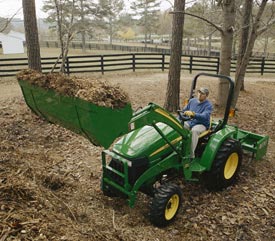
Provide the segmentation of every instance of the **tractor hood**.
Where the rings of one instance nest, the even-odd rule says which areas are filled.
[[[123,136],[119,141],[114,144],[113,151],[127,158],[132,159],[142,157],[147,157],[147,158],[159,156],[171,151],[171,147],[167,143],[155,129],[153,126],[146,125],[141,128],[135,130]],[[157,127],[162,131],[165,136],[171,143],[175,144],[181,140],[181,136],[173,129],[169,126],[163,123],[156,123]]]

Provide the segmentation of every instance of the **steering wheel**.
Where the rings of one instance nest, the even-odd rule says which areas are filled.
[[[184,112],[181,110],[177,110],[178,116],[179,114],[179,119],[184,122],[184,121],[188,121],[192,119],[190,116],[184,115]]]

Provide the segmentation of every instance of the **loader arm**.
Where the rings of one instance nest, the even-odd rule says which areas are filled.
[[[154,125],[154,123],[156,123],[161,122],[166,124],[172,128],[185,139],[190,132],[183,128],[182,124],[171,114],[159,106],[153,103],[149,103],[146,107],[141,110],[134,113],[132,118],[129,123],[129,127],[131,131],[132,130],[140,128],[146,125]]]
[[[176,152],[179,156],[188,155],[190,150],[186,147],[190,146],[191,136],[191,132],[185,129],[179,121],[171,114],[159,106],[153,103],[149,103],[146,107],[139,111],[134,113],[132,118],[129,123],[129,129],[134,130],[142,127],[146,125],[154,126],[154,128],[171,148]],[[182,151],[177,150],[172,143],[171,143],[157,126],[156,123],[161,122],[171,127],[178,133],[181,138],[182,142]]]

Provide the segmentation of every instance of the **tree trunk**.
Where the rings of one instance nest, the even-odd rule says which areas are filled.
[[[211,33],[208,38],[208,44],[207,53],[209,57],[211,55],[212,43],[212,33]]]
[[[86,51],[86,31],[84,30],[81,31],[82,47],[82,52],[85,53]],[[80,1],[81,19],[81,24],[82,26],[80,27],[84,28],[84,22],[85,18],[84,13],[84,9],[83,0]]]
[[[260,22],[262,16],[268,0],[262,0],[256,18],[254,22],[247,42],[247,46],[244,54],[243,57],[238,65],[237,64],[235,79],[236,83],[234,92],[234,96],[231,104],[234,109],[236,106],[239,95],[244,79],[248,63],[249,63],[249,59],[252,53],[255,42],[258,36],[262,33],[267,29],[267,25],[260,31],[259,32]]]
[[[57,0],[54,0],[56,11],[57,23],[58,33],[60,45],[61,54],[61,59],[63,60],[64,57],[64,49],[63,32],[63,18],[62,7]],[[60,71],[63,72],[64,72],[64,68],[63,64],[61,64]],[[64,62],[62,60],[62,63]]]
[[[109,23],[110,22],[109,34],[110,40],[109,41],[111,42],[109,42],[111,46],[113,43],[113,33],[114,35],[113,30],[113,20],[111,16]]]
[[[179,12],[183,12],[185,8],[185,0],[174,0],[174,8],[176,13],[173,16],[172,36],[171,49],[171,53],[169,69],[168,80],[166,95],[166,99],[164,104],[164,108],[171,112],[176,111],[179,107],[179,102],[180,82],[181,64],[182,44],[183,32],[184,18],[184,14]]]
[[[244,90],[244,73],[243,73],[240,75],[238,68],[238,66],[240,66],[242,62],[247,48],[249,35],[250,27],[251,26],[250,23],[253,6],[253,1],[249,0],[246,0],[243,8],[244,10],[242,22],[241,28],[242,26],[241,36],[240,36],[238,52],[237,63],[236,65],[237,67],[235,75],[235,80],[239,79],[241,88],[241,90]]]
[[[41,72],[41,65],[40,48],[39,41],[37,24],[36,15],[35,4],[35,0],[22,0],[23,11],[24,17],[24,25],[25,29],[26,41],[28,60],[28,65],[30,69],[33,69],[38,71]]]
[[[69,44],[70,42],[73,38],[73,29],[74,18],[75,4],[75,0],[72,0],[71,5],[71,9],[70,22],[68,26],[64,27],[63,18],[64,20],[64,13],[62,8],[62,4],[56,0],[54,0],[56,10],[57,18],[58,31],[60,44],[61,54],[61,59],[60,72],[65,73],[66,60],[69,50]]]
[[[267,36],[265,36],[264,42],[265,40],[264,45],[264,52],[263,57],[267,58],[268,56],[268,51],[267,50],[269,37]]]
[[[81,32],[82,46],[82,52],[85,53],[86,51],[86,36],[84,35],[86,35],[85,31],[83,31]]]
[[[250,36],[248,46],[247,44],[247,49],[242,59],[241,63],[237,66],[236,73],[235,77],[236,81],[234,93],[234,95],[231,106],[234,108],[236,107],[237,100],[243,83],[247,66],[249,62],[249,59],[252,53],[253,48],[256,38],[257,37],[255,31],[252,35],[254,36]]]
[[[220,66],[220,70],[219,74],[224,75],[230,76],[231,59],[232,55],[233,36],[235,21],[235,0],[224,0],[223,3],[223,30],[221,36],[221,47]],[[228,82],[222,79],[221,79],[219,84],[218,105],[223,108],[226,104],[226,102],[228,94]]]
[[[190,54],[191,47],[190,46],[190,39],[191,38],[187,37],[187,44],[186,42],[187,48],[187,54]]]
[[[147,33],[148,35],[147,26],[148,26],[147,23],[148,14],[147,13],[147,5],[145,5],[145,16],[144,14],[145,22],[144,26],[145,30],[144,28],[145,32],[145,50],[147,47],[147,37],[148,39]]]

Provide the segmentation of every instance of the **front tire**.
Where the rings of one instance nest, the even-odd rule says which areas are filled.
[[[243,155],[242,148],[240,142],[233,139],[227,139],[222,145],[218,151],[214,160],[210,171],[205,173],[203,178],[206,188],[212,191],[218,191],[223,189],[235,183],[242,161],[242,153]]]
[[[178,185],[171,183],[166,183],[157,188],[156,190],[153,198],[151,202],[150,203],[150,209],[149,216],[151,223],[158,227],[163,227],[168,225],[172,222],[173,222],[181,206],[182,200],[182,194],[181,190]]]

